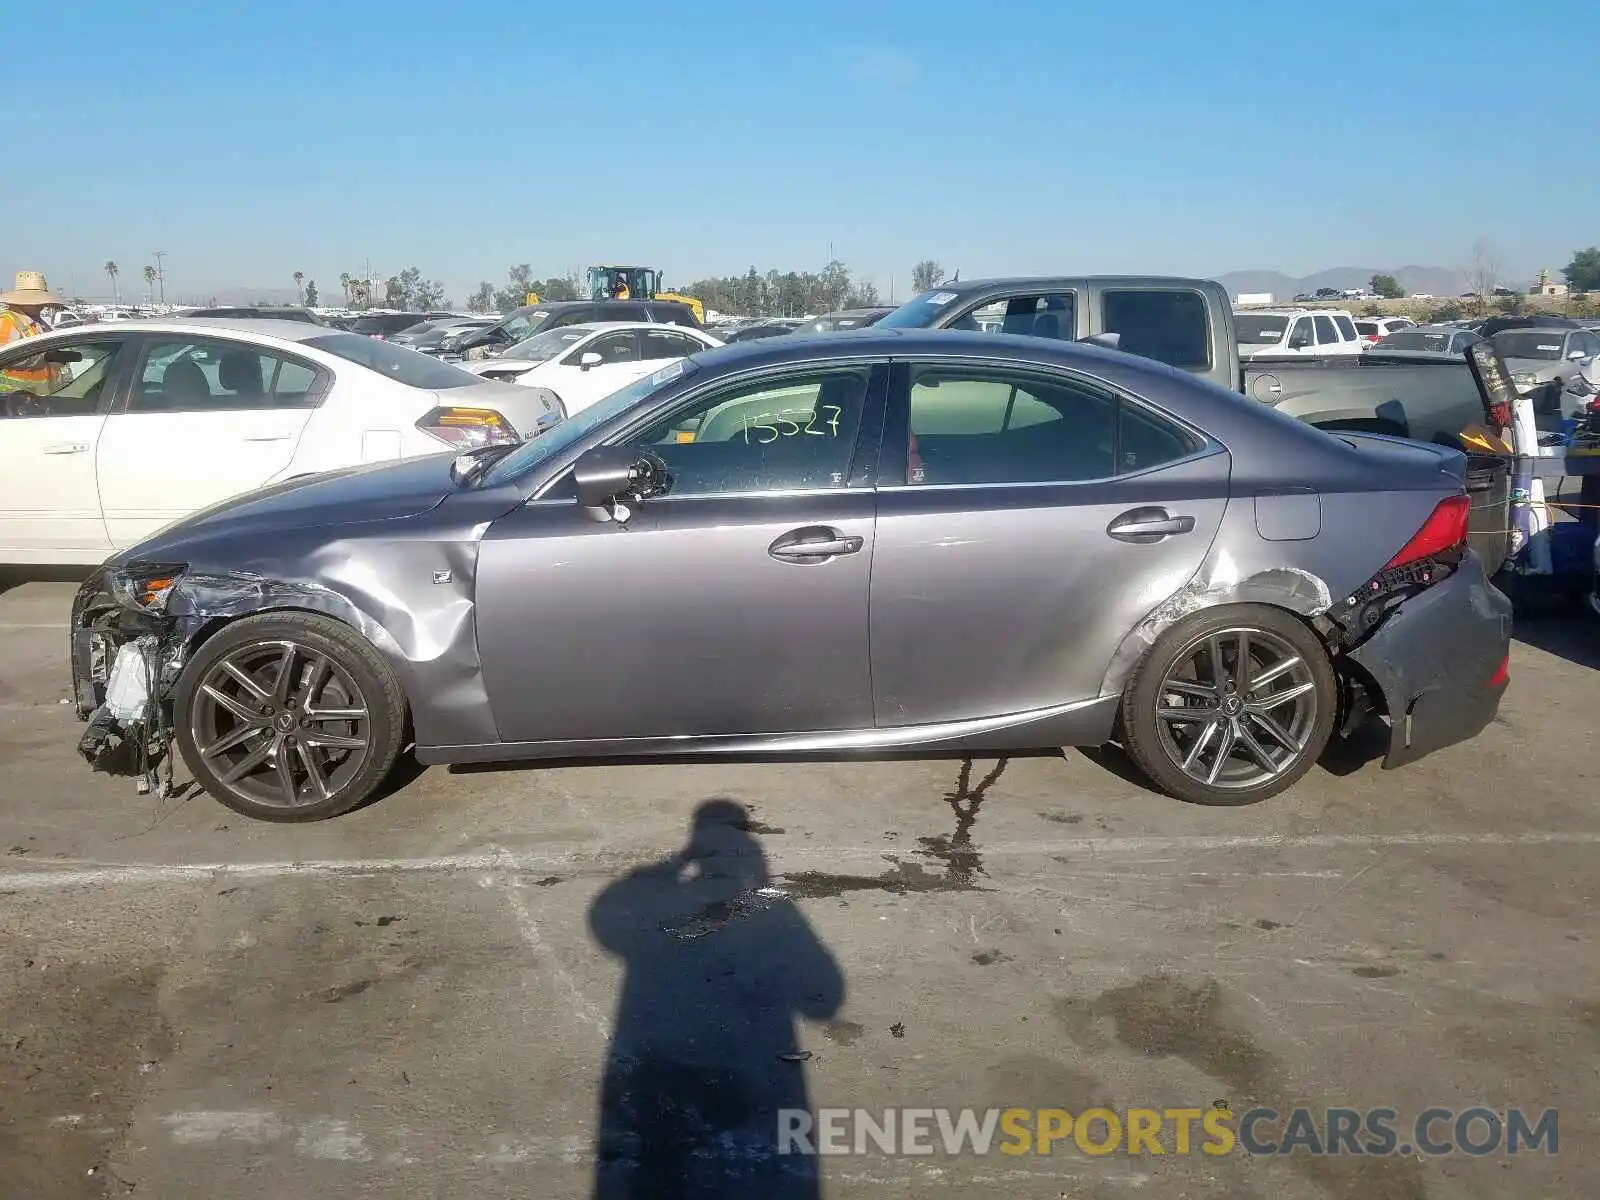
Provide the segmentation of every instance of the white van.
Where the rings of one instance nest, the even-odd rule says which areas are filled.
[[[1361,353],[1364,345],[1350,313],[1344,310],[1325,309],[1309,310],[1288,309],[1237,313],[1234,317],[1240,356],[1244,359],[1260,356],[1308,356],[1355,355]]]

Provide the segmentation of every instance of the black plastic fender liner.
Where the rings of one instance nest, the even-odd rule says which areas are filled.
[[[1507,684],[1501,673],[1508,656],[1512,624],[1511,602],[1488,581],[1477,555],[1468,552],[1452,575],[1404,601],[1363,643],[1347,653],[1380,687],[1391,724],[1389,748],[1383,766],[1389,770],[1476,736],[1493,720]]]

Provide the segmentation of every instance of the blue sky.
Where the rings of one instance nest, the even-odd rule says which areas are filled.
[[[1551,0],[1515,12],[1501,0],[1379,5],[1038,0],[766,3],[439,4],[410,2],[172,4],[83,1],[8,5],[2,28],[10,80],[31,86],[6,98],[0,272],[43,268],[58,287],[105,292],[104,260],[120,262],[126,291],[153,249],[166,249],[169,293],[194,294],[228,286],[288,286],[299,267],[329,292],[368,258],[385,274],[415,263],[460,302],[479,278],[502,282],[508,264],[528,261],[541,276],[604,261],[643,261],[664,268],[669,284],[757,267],[820,269],[831,253],[904,298],[911,264],[928,255],[966,274],[1144,270],[1205,274],[1260,267],[1298,275],[1333,266],[1463,265],[1483,237],[1518,279],[1600,239],[1600,133],[1591,63],[1600,40],[1600,5]]]

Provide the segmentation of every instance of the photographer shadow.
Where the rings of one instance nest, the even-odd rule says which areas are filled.
[[[699,805],[684,849],[613,882],[596,898],[589,912],[590,930],[600,944],[624,961],[625,974],[606,1060],[596,1140],[594,1194],[599,1200],[750,1197],[766,1200],[816,1200],[821,1191],[815,1158],[779,1152],[779,1111],[809,1109],[804,1060],[797,1038],[796,1019],[825,1020],[839,1011],[845,990],[840,968],[788,896],[772,886],[766,858],[744,807],[728,799],[714,799]]]

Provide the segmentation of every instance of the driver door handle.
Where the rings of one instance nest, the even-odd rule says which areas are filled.
[[[831,558],[860,552],[865,544],[863,536],[845,535],[830,527],[808,527],[790,531],[776,539],[768,548],[769,555],[783,561],[802,563],[817,563]]]
[[[1192,532],[1196,523],[1194,517],[1187,515],[1170,515],[1166,509],[1158,507],[1145,507],[1127,511],[1115,518],[1107,527],[1107,534],[1112,538],[1137,544],[1148,544],[1160,541],[1166,537]]]
[[[42,449],[44,454],[53,455],[67,455],[88,452],[89,446],[85,443],[60,442],[46,444]]]

